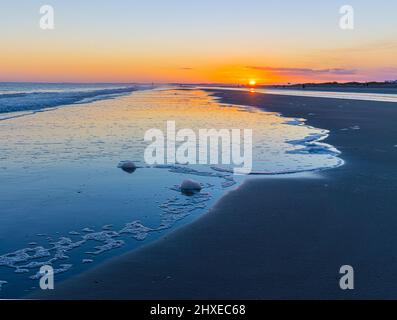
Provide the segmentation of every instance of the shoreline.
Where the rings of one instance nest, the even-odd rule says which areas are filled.
[[[247,88],[225,87],[197,87],[200,89],[208,91],[214,90],[223,91],[231,91],[255,93],[270,95],[278,95],[296,97],[305,97],[322,98],[344,100],[386,102],[397,103],[397,92],[395,91],[387,93],[381,90],[374,90],[371,92],[360,91],[328,90],[320,91],[322,90],[298,89],[286,89],[264,88]]]
[[[397,157],[397,130],[395,126],[397,119],[397,106],[391,103],[306,97],[277,96],[258,93],[206,90],[221,98],[222,103],[249,105],[280,113],[285,117],[305,118],[307,125],[329,130],[330,134],[325,141],[341,151],[344,166],[317,173],[320,179],[296,179],[273,177],[249,179],[236,190],[226,193],[217,204],[199,219],[172,232],[161,239],[142,248],[113,259],[94,269],[60,284],[53,293],[38,292],[28,298],[69,299],[298,299],[388,298],[397,297],[397,278],[394,274],[397,264],[397,238],[394,234],[397,227],[397,219],[392,216],[396,204],[394,191],[397,184],[397,174],[393,173]],[[339,289],[339,267],[348,263],[356,268],[358,278],[365,279],[355,291],[345,292]],[[384,248],[379,248],[375,243],[383,243]]]

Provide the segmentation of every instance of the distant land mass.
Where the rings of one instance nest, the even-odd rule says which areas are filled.
[[[307,83],[270,85],[262,85],[260,84],[252,86],[248,84],[243,84],[199,83],[191,84],[173,83],[181,88],[202,87],[233,87],[238,88],[261,89],[274,89],[297,90],[326,91],[333,92],[331,91],[346,92],[369,93],[397,94],[397,80],[389,80],[391,81],[377,82],[374,81],[370,82],[342,82]]]
[[[303,89],[309,88],[311,89],[320,88],[374,88],[397,89],[397,80],[390,80],[392,81],[376,82],[347,82],[343,83],[337,82],[312,83],[289,84],[285,85],[267,85],[262,87],[280,88]]]
[[[348,88],[365,89],[369,88],[372,89],[397,89],[397,80],[389,80],[391,81],[378,82],[374,81],[368,82],[334,82],[312,83],[295,83],[268,85],[264,85],[258,84],[254,86],[250,86],[249,84],[241,84],[219,83],[170,83],[170,85],[175,85],[181,87],[185,87],[189,88],[193,86],[214,87],[226,87],[249,88],[253,87],[258,88],[296,89],[350,89]]]

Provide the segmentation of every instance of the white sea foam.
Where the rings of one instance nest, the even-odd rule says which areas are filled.
[[[36,259],[50,256],[50,254],[48,250],[43,247],[39,246],[41,247],[29,248],[25,248],[0,256],[0,266],[5,266],[17,268],[17,264],[23,262]]]
[[[13,272],[18,273],[28,273],[31,271],[29,269],[19,268],[18,268]]]
[[[321,154],[330,155],[335,157],[340,156],[341,152],[331,145],[319,142],[325,140],[328,136],[328,131],[323,130],[323,132],[319,134],[313,133],[306,137],[302,139],[287,141],[287,143],[294,145],[299,145],[303,146],[303,148],[292,150],[286,151],[286,153],[291,154]],[[343,164],[342,160],[338,164]]]
[[[200,171],[192,168],[185,165],[157,165],[153,168],[168,169],[169,172],[182,174],[188,175],[192,175],[208,177],[219,178],[224,179],[224,187],[230,187],[236,183],[233,177],[233,171],[224,168],[218,167],[220,168],[214,166],[210,168],[213,171]],[[180,191],[180,188],[177,190]]]
[[[124,228],[119,231],[119,234],[131,234],[133,238],[139,241],[145,240],[149,232],[152,232],[156,230],[144,226],[140,221],[133,221],[135,222],[127,223]]]
[[[120,95],[124,95],[133,92],[136,88],[128,87],[113,87],[94,90],[86,90],[82,87],[80,91],[76,90],[50,91],[42,92],[44,91],[10,93],[4,93],[0,94],[0,113],[17,112],[52,108],[58,106],[79,103],[86,103],[100,100],[113,98]]]
[[[85,264],[93,263],[95,261],[92,259],[82,259],[82,263]]]
[[[287,141],[287,143],[295,145],[304,145],[308,143],[317,142],[321,141],[327,138],[328,134],[325,132],[321,133],[313,133],[307,136],[302,139],[294,140]]]
[[[299,126],[304,125],[304,121],[303,123],[304,120],[300,119],[292,119],[294,120],[289,120],[284,122],[284,124],[290,125],[294,125]]]
[[[102,242],[103,244],[99,246],[95,246],[96,251],[89,251],[85,253],[89,254],[98,255],[107,251],[109,251],[113,249],[119,248],[125,244],[126,243],[122,240],[116,240],[115,238],[119,236],[119,233],[112,231],[103,231],[99,232],[86,234],[83,238],[86,241],[93,240],[98,242]]]

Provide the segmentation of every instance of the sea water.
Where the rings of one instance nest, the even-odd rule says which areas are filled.
[[[325,130],[306,126],[303,119],[290,119],[249,106],[226,105],[202,90],[153,89],[137,87],[133,91],[117,92],[115,96],[107,96],[85,102],[86,96],[67,105],[59,104],[54,108],[42,108],[25,98],[19,102],[13,112],[3,112],[0,126],[0,297],[20,297],[38,288],[39,266],[50,264],[54,267],[56,283],[89,269],[112,257],[137,248],[160,237],[181,225],[192,221],[207,211],[224,193],[236,187],[248,177],[234,175],[224,168],[207,165],[167,165],[149,166],[144,163],[143,153],[148,144],[143,138],[146,131],[153,128],[165,130],[166,121],[175,121],[178,129],[189,128],[196,131],[202,128],[236,128],[253,130],[253,173],[271,175],[322,170],[343,165],[339,151],[323,141],[329,133]],[[191,196],[180,193],[179,185],[186,179],[193,179],[202,185],[201,192]],[[75,88],[51,88],[67,95],[96,90],[114,90],[115,86],[95,88],[80,85]],[[120,170],[119,163],[126,160],[134,162],[138,168],[131,173]],[[32,92],[43,93],[49,88],[30,88]],[[12,92],[20,94],[27,88],[14,88]],[[50,96],[46,96],[47,105],[53,105]],[[30,99],[36,99],[30,91]],[[0,111],[3,104],[0,95]]]

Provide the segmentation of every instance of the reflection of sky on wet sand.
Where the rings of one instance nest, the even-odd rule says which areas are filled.
[[[18,119],[0,122],[0,131],[4,142],[1,147],[0,167],[59,166],[59,162],[82,161],[91,161],[99,159],[113,159],[117,161],[124,159],[142,160],[143,151],[147,144],[143,140],[145,131],[151,128],[159,128],[166,132],[166,120],[175,120],[177,129],[190,128],[196,131],[200,128],[228,128],[253,129],[254,137],[254,152],[255,168],[270,172],[291,171],[335,164],[335,159],[326,159],[318,155],[309,156],[285,154],[285,151],[293,149],[286,141],[304,137],[312,133],[319,133],[319,131],[300,126],[284,125],[285,120],[272,113],[260,112],[253,108],[222,105],[202,91],[149,91],[137,92],[132,95],[113,100],[96,102],[88,107],[84,105],[60,109]]]
[[[254,169],[258,171],[275,172],[309,170],[320,167],[338,165],[338,158],[328,154],[290,152],[302,149],[301,145],[287,143],[322,131],[298,125],[284,124],[288,120],[271,113],[261,112],[253,108],[223,105],[203,91],[161,90],[136,92],[131,95],[84,105],[75,105],[0,122],[0,134],[2,141],[0,148],[0,235],[1,241],[0,256],[24,248],[41,246],[49,251],[50,257],[62,253],[65,257],[53,261],[55,267],[65,264],[73,265],[68,272],[57,276],[59,280],[87,269],[87,264],[82,264],[82,259],[93,259],[91,266],[160,236],[168,229],[192,220],[211,206],[233,183],[233,177],[202,166],[193,166],[180,169],[140,168],[130,175],[116,167],[121,160],[133,160],[143,166],[143,152],[147,143],[143,141],[145,131],[151,128],[166,130],[166,120],[175,120],[177,129],[190,128],[196,131],[201,128],[251,128],[254,134]],[[37,268],[27,268],[26,274],[17,274],[18,265],[7,268],[3,265],[0,269],[0,280],[7,280],[11,285],[4,285],[0,295],[19,295],[38,284],[28,278],[37,272]],[[188,197],[181,194],[176,186],[187,178],[197,180],[204,186],[200,196]],[[89,255],[94,246],[111,246],[100,255]],[[49,261],[48,256],[19,263]],[[76,245],[73,250],[66,250],[65,242]],[[117,247],[117,241],[125,241],[124,245]],[[59,237],[69,238],[61,243]],[[234,179],[240,183],[242,177]]]

